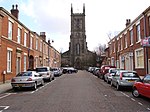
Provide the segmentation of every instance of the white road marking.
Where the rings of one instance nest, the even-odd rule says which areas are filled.
[[[130,96],[122,92],[121,91],[122,94],[129,98]]]
[[[147,110],[150,110],[150,108],[147,108]]]
[[[2,99],[12,94],[10,93],[6,93],[6,95],[0,97],[0,99]]]
[[[144,105],[140,102],[138,102],[139,105]]]
[[[137,101],[135,99],[131,98],[132,101]]]
[[[10,106],[0,106],[0,107],[5,109],[1,110],[0,111],[0,112],[4,112],[3,111],[8,109]]]

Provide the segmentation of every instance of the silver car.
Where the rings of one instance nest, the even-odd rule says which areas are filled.
[[[39,74],[34,71],[28,71],[24,72],[21,72],[16,75],[16,77],[13,77],[11,81],[12,88],[15,90],[17,90],[19,88],[24,88],[24,87],[28,88],[29,87],[34,89],[35,90],[36,90],[38,85],[44,85],[43,77],[39,76],[41,75]]]
[[[131,89],[135,81],[139,80],[140,78],[137,73],[138,72],[133,71],[121,70],[119,71],[117,71],[113,76],[111,82],[111,86],[115,86],[117,89],[118,90],[119,90],[123,87],[131,87]]]
[[[37,67],[36,69],[36,73],[37,71],[41,76],[42,74],[43,79],[46,80],[50,81],[54,80],[54,75],[52,71],[50,71],[50,67],[45,67],[47,66],[43,67],[45,66],[41,67]]]

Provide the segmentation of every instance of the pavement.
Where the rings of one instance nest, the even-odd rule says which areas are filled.
[[[10,81],[6,81],[5,83],[1,82],[0,83],[0,94],[8,91],[12,89],[12,87]]]

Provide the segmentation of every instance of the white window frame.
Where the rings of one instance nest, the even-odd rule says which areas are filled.
[[[124,47],[126,50],[127,46],[127,35],[126,34],[124,35],[125,41],[125,47]]]
[[[38,50],[38,39],[36,37],[36,50]]]
[[[17,40],[18,43],[21,43],[21,28],[18,27],[18,31]]]
[[[136,28],[137,38],[137,43],[141,41],[141,35],[140,28],[140,24],[137,24]]]
[[[32,47],[33,41],[33,37],[31,37],[30,40],[30,47],[32,50],[33,45]]]
[[[7,48],[7,73],[13,72],[12,71],[12,52],[13,50],[11,48]]]
[[[42,41],[41,39],[40,46],[40,52],[42,52]]]
[[[135,68],[144,68],[144,49],[143,48],[140,48],[135,50]],[[141,57],[141,60],[140,61],[143,61],[143,62],[140,63],[140,62],[138,62],[138,58],[140,58]],[[141,51],[141,52],[138,52],[138,51]],[[142,50],[142,51],[141,50]]]
[[[13,28],[13,24],[10,20],[8,23],[8,39],[12,40],[12,36]]]
[[[26,48],[27,44],[27,33],[25,31],[24,36],[24,45]]]
[[[130,46],[134,45],[133,44],[133,29],[131,29],[130,32]]]

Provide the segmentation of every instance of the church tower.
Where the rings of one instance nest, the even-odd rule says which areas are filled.
[[[71,64],[73,64],[76,68],[81,67],[81,63],[82,64],[85,57],[87,53],[87,46],[85,30],[85,5],[83,5],[83,12],[81,13],[74,13],[73,10],[72,3],[71,5],[71,31],[69,48],[70,52],[70,58]]]
[[[81,13],[74,13],[72,3],[71,5],[71,31],[69,46],[69,50],[63,53],[61,58],[62,64],[62,66],[70,66],[74,67],[78,69],[84,69],[88,66],[94,66],[95,62],[94,63],[93,65],[93,59],[94,61],[95,54],[88,50],[87,46],[86,37],[85,20],[85,5],[83,5],[83,12]]]

